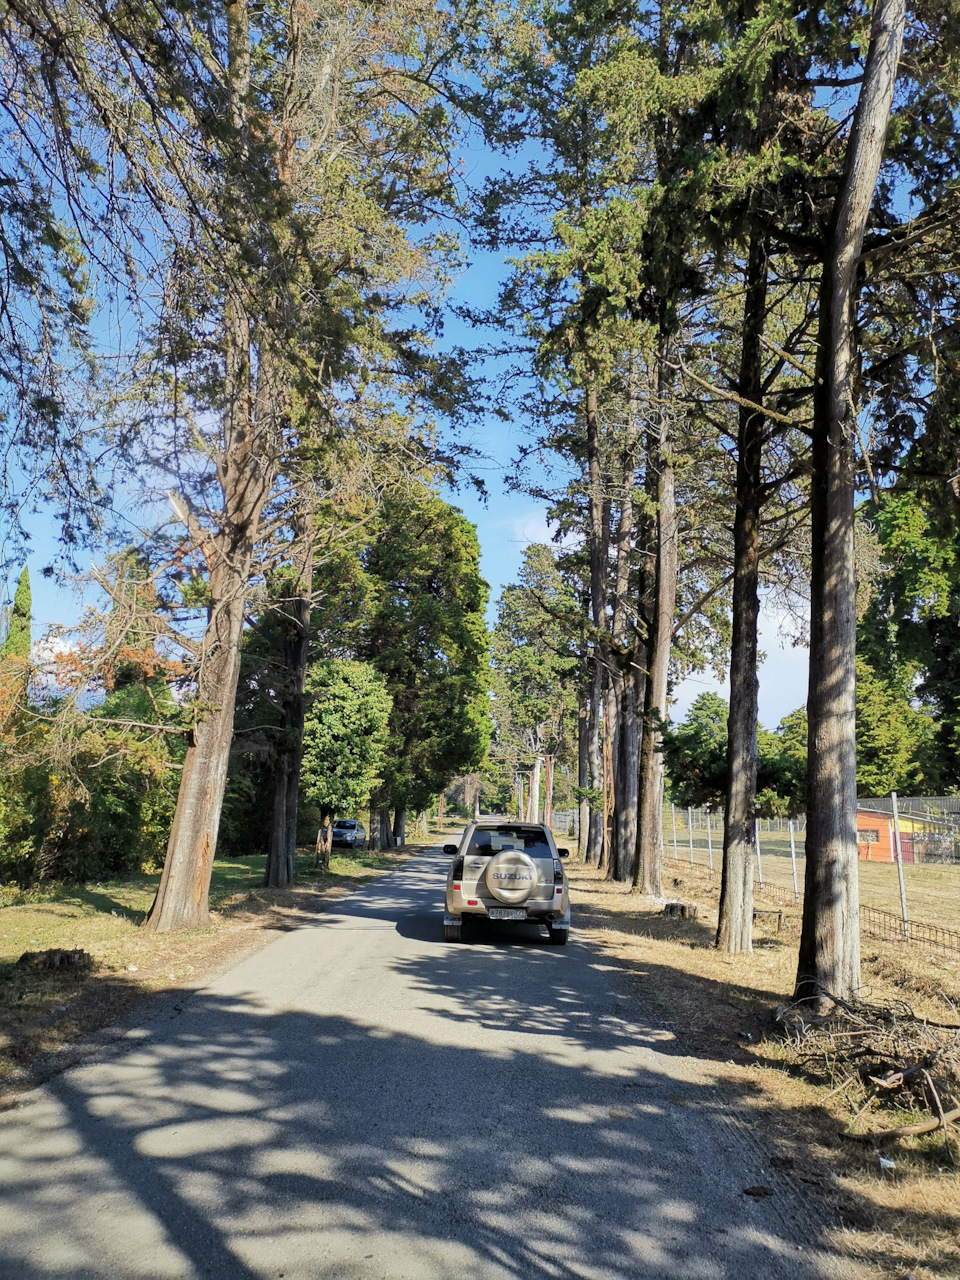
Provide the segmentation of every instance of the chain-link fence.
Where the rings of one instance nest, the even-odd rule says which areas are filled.
[[[943,840],[953,846],[953,823],[960,834],[960,798],[899,798],[899,812],[902,825],[912,829],[915,862],[903,868],[894,861],[860,861],[861,927],[865,936],[902,941],[955,956],[960,955],[960,933],[951,927],[960,917],[960,867],[951,856],[927,856],[938,830],[921,830],[920,818],[931,825],[943,823]],[[754,831],[755,865],[755,892],[759,898],[790,907],[802,903],[806,862],[804,852],[806,822],[802,816],[794,819],[758,819]],[[719,879],[722,867],[723,813],[706,807],[683,808],[666,802],[663,809],[663,837],[665,866],[697,868]],[[553,826],[558,835],[565,833],[572,847],[577,839],[578,812],[555,812]],[[892,799],[861,800],[858,809],[893,816]]]

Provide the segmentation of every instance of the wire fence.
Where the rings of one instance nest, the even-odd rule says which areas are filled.
[[[901,867],[894,863],[861,863],[861,898],[868,896],[874,901],[861,904],[861,930],[864,935],[907,944],[954,956],[960,955],[960,932],[943,925],[916,919],[908,912]],[[806,862],[804,854],[805,821],[801,820],[772,819],[756,821],[754,836],[754,887],[756,893],[785,907],[801,905]],[[723,816],[706,809],[682,809],[666,804],[663,816],[664,856],[668,866],[698,868],[718,878],[722,867]],[[908,869],[912,877],[910,885],[933,915],[949,912],[948,919],[960,916],[960,867],[943,865],[935,860],[927,867],[921,863]],[[898,911],[875,905],[877,901],[900,907]]]
[[[960,954],[960,932],[942,927],[912,920],[905,924],[901,916],[876,908],[860,906],[861,933],[884,940],[910,943],[933,951]]]
[[[960,917],[960,867],[952,857],[924,857],[915,827],[913,839],[917,854],[915,863],[904,868],[902,861],[860,861],[862,935],[916,946],[955,957],[960,955],[960,932],[936,921],[939,916],[951,923]],[[795,819],[759,819],[754,830],[754,889],[763,898],[787,907],[798,907],[802,901],[805,869],[804,842],[807,824],[802,816]],[[722,868],[723,814],[706,807],[684,809],[666,802],[662,813],[665,866],[699,868],[718,879]],[[900,819],[920,816],[960,825],[960,798],[898,798]],[[893,801],[888,797],[860,801],[857,808],[893,816]],[[577,813],[554,814],[554,828],[577,838]],[[915,910],[926,919],[914,919]]]

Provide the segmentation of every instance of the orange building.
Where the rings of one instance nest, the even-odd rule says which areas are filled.
[[[858,853],[861,860],[895,862],[895,851],[892,815],[884,813],[857,809],[857,837]],[[899,820],[901,857],[904,864],[915,862],[914,833],[926,830],[927,826],[924,820],[901,815]]]

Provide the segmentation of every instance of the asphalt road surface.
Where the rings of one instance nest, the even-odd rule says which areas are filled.
[[[0,1118],[0,1275],[7,1277],[363,1277],[414,1280],[510,1277],[805,1280],[853,1275],[823,1245],[823,1227],[774,1172],[702,1065],[680,1054],[670,1035],[645,1016],[620,973],[575,936],[566,948],[550,947],[529,926],[499,927],[460,947],[442,942],[442,883],[448,861],[437,852],[419,856],[257,953],[203,989],[166,1006],[99,1057],[67,1071]],[[777,1194],[751,1199],[742,1189],[761,1184]]]

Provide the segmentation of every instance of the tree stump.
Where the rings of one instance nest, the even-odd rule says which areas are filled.
[[[696,903],[687,901],[672,901],[665,904],[662,912],[665,916],[689,919],[696,919],[698,915],[698,907]]]
[[[53,971],[58,970],[82,973],[92,970],[92,957],[88,952],[81,950],[50,949],[45,951],[23,953],[16,962],[17,966],[37,971]]]

